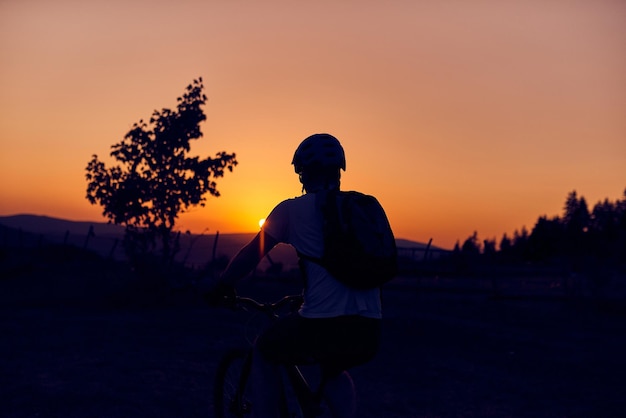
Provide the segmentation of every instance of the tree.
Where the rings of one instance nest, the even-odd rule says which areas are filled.
[[[478,238],[478,234],[476,230],[472,235],[465,240],[461,248],[462,253],[470,257],[477,257],[480,253],[481,249],[480,242]]]
[[[573,191],[568,194],[565,205],[563,218],[565,243],[566,252],[571,256],[575,258],[586,253],[586,241],[585,237],[590,223],[590,215],[586,201],[584,197],[578,198],[576,191]]]
[[[496,240],[497,239],[493,238],[491,239],[487,239],[483,240],[483,254],[486,258],[490,260],[493,259],[497,251],[496,248]]]
[[[584,197],[578,198],[575,190],[568,194],[564,208],[564,212],[563,221],[567,230],[571,231],[573,233],[581,233],[586,231],[589,225],[590,219],[590,215],[587,203]]]
[[[507,254],[511,251],[512,243],[511,245],[511,240],[506,233],[504,233],[501,239],[499,246],[500,251],[503,253]]]
[[[528,248],[529,256],[532,261],[538,261],[543,262],[548,261],[563,254],[562,248],[564,240],[563,226],[561,221],[557,216],[549,219],[546,215],[539,217],[528,239]]]
[[[87,198],[91,204],[102,205],[104,215],[109,221],[126,227],[126,241],[132,243],[133,248],[153,248],[156,242],[162,243],[162,254],[165,261],[172,257],[171,236],[178,215],[196,204],[204,207],[207,193],[216,197],[220,196],[215,179],[223,176],[226,169],[231,172],[237,164],[236,153],[218,152],[214,158],[189,157],[190,142],[202,137],[200,123],[207,119],[202,109],[207,99],[203,92],[202,77],[188,85],[182,97],[177,98],[178,103],[175,111],[165,108],[160,111],[154,111],[148,123],[141,120],[133,125],[122,141],[112,146],[110,154],[118,163],[109,169],[94,153],[86,168]]]

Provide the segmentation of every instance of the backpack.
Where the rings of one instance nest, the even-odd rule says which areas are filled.
[[[374,197],[353,191],[345,192],[331,191],[326,193],[326,197],[321,206],[324,222],[323,226],[324,250],[321,258],[314,258],[300,254],[300,257],[320,264],[335,278],[348,286],[357,289],[370,289],[379,287],[393,278],[397,272],[397,251],[394,236],[383,208]]]

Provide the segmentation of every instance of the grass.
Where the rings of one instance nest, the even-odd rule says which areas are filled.
[[[226,348],[245,344],[246,314],[206,307],[198,296],[184,287],[175,292],[137,280],[125,267],[96,259],[76,258],[33,262],[0,279],[0,385],[1,409],[3,417],[211,417],[211,388],[217,362]],[[525,299],[493,300],[487,294],[434,292],[422,290],[411,278],[391,282],[384,290],[384,327],[380,353],[371,363],[352,370],[359,396],[359,417],[620,417],[625,407],[623,373],[626,369],[626,317],[621,313],[558,300]],[[245,284],[240,292],[270,300],[298,289],[298,284],[259,279]]]

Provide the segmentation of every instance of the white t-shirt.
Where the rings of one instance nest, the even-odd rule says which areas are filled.
[[[320,265],[308,260],[303,260],[306,273],[306,286],[304,294],[304,302],[300,310],[300,316],[311,318],[319,318],[334,317],[344,315],[358,315],[374,318],[381,318],[381,309],[380,290],[377,288],[369,290],[356,290],[348,287],[334,278]],[[299,252],[308,256],[317,258],[321,257],[323,249],[322,216],[316,205],[316,193],[309,193],[298,197],[285,200],[276,206],[267,218],[263,226],[263,230],[272,237],[280,242],[290,244]]]

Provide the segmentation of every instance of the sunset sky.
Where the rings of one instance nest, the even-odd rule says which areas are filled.
[[[85,168],[93,153],[109,163],[110,146],[120,141],[135,121],[149,118],[153,110],[176,106],[176,99],[193,79],[202,76],[208,101],[202,139],[193,144],[192,154],[206,157],[220,151],[237,152],[239,167],[218,181],[219,198],[209,198],[205,208],[194,208],[179,219],[179,228],[193,232],[250,232],[258,230],[258,223],[280,200],[301,194],[301,187],[290,163],[297,144],[311,133],[328,132],[340,138],[348,157],[341,187],[375,195],[386,209],[396,236],[449,248],[478,230],[479,238],[497,238],[525,226],[530,230],[540,215],[561,215],[567,193],[575,189],[592,207],[600,198],[619,199],[626,188],[626,2],[618,0],[428,1],[272,1],[0,0],[0,215],[31,213],[76,220],[102,221],[101,208],[86,201]]]

